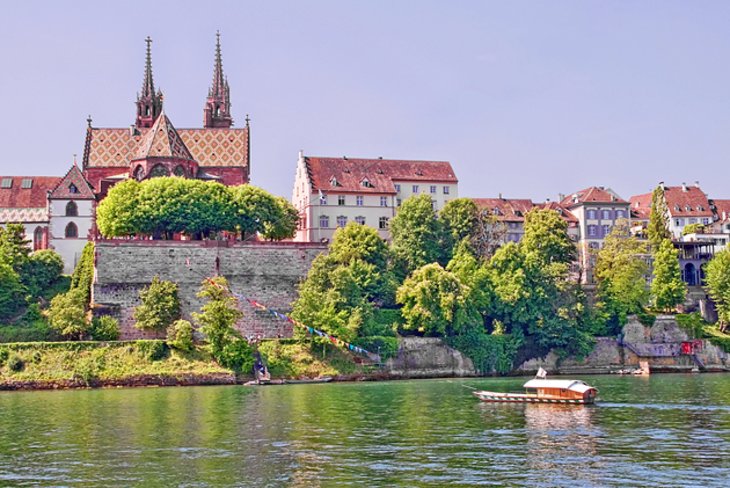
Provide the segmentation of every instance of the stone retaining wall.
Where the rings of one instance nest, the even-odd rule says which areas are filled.
[[[235,243],[227,241],[136,241],[108,240],[97,242],[95,250],[95,274],[92,299],[98,311],[115,315],[120,321],[121,339],[153,338],[154,334],[140,331],[134,327],[133,310],[140,303],[139,291],[150,283],[155,276],[178,283],[183,318],[190,320],[192,312],[198,311],[203,303],[196,295],[204,278],[217,275],[225,276],[234,292],[256,300],[272,308],[286,313],[297,296],[297,285],[306,275],[314,258],[326,250],[326,245],[315,243]],[[290,323],[276,319],[244,302],[240,304],[245,316],[237,326],[245,336],[278,337],[289,337],[293,334]]]

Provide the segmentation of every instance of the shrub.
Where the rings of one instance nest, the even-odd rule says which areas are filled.
[[[29,342],[38,342],[55,341],[59,340],[59,336],[48,324],[45,320],[41,319],[30,323],[25,323],[14,326],[4,326],[0,327],[0,343]]]
[[[163,331],[176,320],[180,317],[180,304],[178,296],[178,285],[172,282],[159,279],[156,275],[149,286],[140,291],[139,295],[142,302],[134,311],[134,317],[136,321],[135,327],[144,330]]]
[[[167,329],[167,341],[168,345],[176,349],[184,351],[190,351],[194,348],[193,331],[192,325],[189,321],[183,320],[177,320]]]
[[[2,366],[8,359],[9,355],[9,351],[5,348],[0,348],[0,366]]]
[[[48,250],[41,250],[31,253],[27,261],[23,266],[21,272],[21,277],[22,281],[33,296],[39,296],[43,290],[47,288],[59,279],[63,270],[64,264],[60,255],[54,251]]]
[[[8,358],[7,363],[10,370],[15,372],[19,372],[23,370],[25,366],[24,362],[18,355],[14,354]]]
[[[235,339],[225,344],[217,358],[218,362],[223,366],[238,372],[245,371],[251,371],[254,363],[252,347],[244,339]]]
[[[93,317],[89,333],[92,339],[92,340],[101,341],[115,341],[119,339],[120,333],[119,323],[117,319],[111,316],[106,315],[98,317]]]
[[[42,360],[42,352],[39,350],[35,350],[32,356],[32,362],[36,364],[40,363]]]
[[[138,349],[144,358],[150,361],[155,361],[163,359],[167,356],[169,349],[165,341],[157,340],[140,340],[135,342]]]
[[[399,309],[383,309],[375,308],[372,315],[365,321],[360,331],[360,335],[365,337],[374,336],[384,336],[395,337],[395,331],[402,321],[402,318]]]
[[[84,298],[84,292],[79,289],[73,289],[66,293],[58,295],[52,299],[48,315],[50,326],[59,333],[64,336],[80,340],[88,330],[89,326],[86,316],[86,312]]]
[[[649,327],[653,325],[656,320],[656,315],[649,312],[641,311],[636,314],[638,319],[641,324]]]
[[[484,375],[494,372],[505,374],[511,371],[518,349],[521,344],[520,340],[509,335],[489,335],[477,329],[469,329],[465,333],[445,339],[448,344],[466,355],[473,361],[475,369]]]
[[[25,304],[23,287],[17,273],[10,265],[0,261],[0,320],[10,319],[16,316],[22,309]]]

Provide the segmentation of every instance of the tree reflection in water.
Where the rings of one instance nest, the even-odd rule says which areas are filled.
[[[526,404],[524,409],[526,434],[527,434],[526,459],[529,469],[536,478],[554,481],[562,478],[567,485],[581,482],[596,482],[590,473],[596,471],[586,468],[596,468],[600,462],[597,450],[597,438],[601,436],[601,432],[592,422],[597,410],[595,406],[572,405]]]

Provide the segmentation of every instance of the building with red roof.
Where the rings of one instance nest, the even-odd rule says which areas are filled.
[[[300,225],[294,240],[305,242],[319,242],[331,239],[335,229],[353,221],[374,227],[385,240],[389,238],[388,224],[403,200],[414,195],[426,194],[430,196],[435,210],[441,209],[450,200],[458,197],[458,181],[449,161],[429,161],[307,156],[300,151],[291,202],[300,212]]]

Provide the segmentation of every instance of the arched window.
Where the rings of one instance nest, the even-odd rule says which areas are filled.
[[[137,181],[141,181],[144,177],[144,171],[143,167],[140,165],[135,169],[134,173],[134,177]]]
[[[66,210],[65,215],[68,216],[78,216],[78,209],[77,204],[73,201],[69,201],[66,206]]]
[[[180,165],[176,167],[175,168],[173,172],[174,175],[180,177],[185,177],[186,175],[185,169],[181,166]]]
[[[65,231],[65,237],[68,238],[77,238],[78,236],[78,229],[75,223],[71,222],[66,226]]]
[[[169,176],[170,174],[168,170],[165,166],[158,164],[158,165],[154,166],[150,172],[149,174],[150,178],[156,177],[160,177]]]
[[[43,237],[44,235],[43,228],[39,226],[36,228],[34,232],[33,239],[33,247],[34,251],[38,250],[43,249]]]

